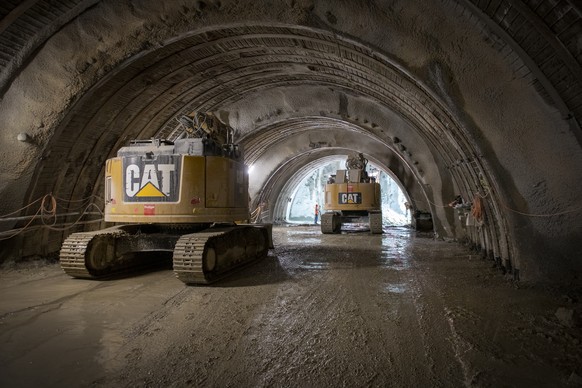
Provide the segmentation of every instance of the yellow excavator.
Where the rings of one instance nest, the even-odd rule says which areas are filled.
[[[118,151],[117,156],[106,161],[105,180],[105,203],[104,220],[116,225],[97,231],[73,233],[63,243],[60,253],[60,263],[63,270],[72,277],[98,279],[129,271],[164,257],[172,257],[174,274],[186,284],[208,284],[220,279],[243,266],[267,255],[272,246],[271,224],[243,224],[249,217],[248,172],[243,160],[242,152],[234,141],[234,129],[223,123],[212,113],[194,112],[178,119],[186,130],[183,138],[173,141],[159,139],[135,140]]]
[[[324,206],[325,212],[321,217],[321,230],[323,234],[340,233],[343,223],[368,222],[371,233],[382,234],[381,190],[380,185],[374,178],[369,176],[366,169],[368,160],[360,153],[348,157],[345,170],[337,170],[336,174],[331,176],[325,186],[325,198]]]

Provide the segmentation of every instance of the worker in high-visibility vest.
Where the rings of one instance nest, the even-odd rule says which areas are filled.
[[[316,202],[315,207],[315,211],[314,224],[317,224],[318,222],[319,210],[319,206]]]

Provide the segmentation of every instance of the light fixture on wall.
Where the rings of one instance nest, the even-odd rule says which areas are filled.
[[[32,143],[33,143],[33,139],[26,133],[24,132],[22,132],[17,135],[17,140],[21,142]]]

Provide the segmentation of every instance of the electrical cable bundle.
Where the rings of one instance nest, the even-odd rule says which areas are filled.
[[[67,200],[53,196],[52,194],[47,194],[42,197],[17,210],[7,214],[0,216],[0,222],[12,221],[16,221],[30,218],[26,225],[22,227],[2,232],[0,232],[0,241],[7,240],[33,228],[46,228],[57,231],[65,231],[79,224],[99,222],[103,221],[103,212],[100,206],[94,203],[94,199],[98,199],[103,203],[103,199],[97,196],[92,196],[78,200]],[[62,223],[63,227],[55,227],[58,217],[69,216],[76,215],[80,216],[74,222],[66,224]],[[39,206],[34,215],[14,218],[10,217],[39,203],[40,202]],[[101,215],[99,219],[87,221],[80,221],[86,215]],[[32,223],[39,218],[43,224],[33,226]],[[64,212],[59,213],[57,209],[63,209]],[[81,210],[83,211],[69,212],[72,210]],[[92,208],[97,211],[90,212]]]

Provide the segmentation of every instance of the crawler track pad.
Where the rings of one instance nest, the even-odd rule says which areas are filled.
[[[212,228],[196,233],[188,234],[181,237],[176,244],[173,257],[173,265],[176,276],[186,284],[209,284],[222,278],[246,265],[267,255],[269,246],[268,232],[266,228],[258,226],[232,226],[228,227]]]

